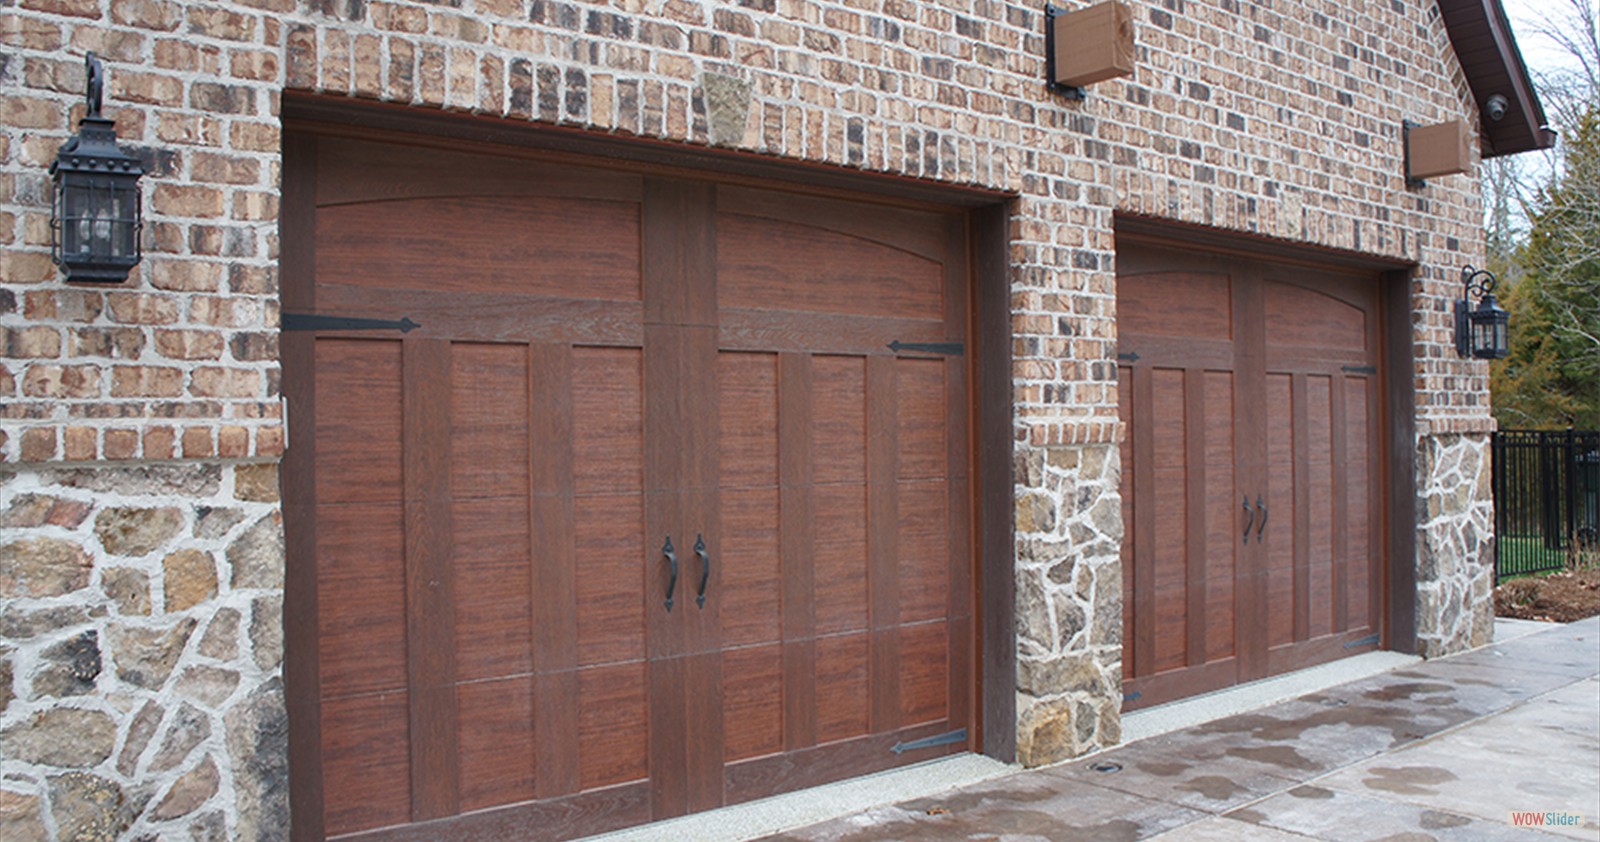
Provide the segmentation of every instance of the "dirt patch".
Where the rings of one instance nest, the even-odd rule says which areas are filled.
[[[1562,571],[1546,576],[1533,576],[1510,580],[1497,587],[1494,592],[1495,614],[1502,617],[1557,622],[1571,622],[1600,614],[1600,566],[1586,566],[1576,570]]]

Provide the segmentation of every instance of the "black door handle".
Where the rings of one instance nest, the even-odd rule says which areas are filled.
[[[669,572],[670,576],[665,599],[665,607],[668,612],[672,610],[674,602],[674,594],[678,578],[678,563],[673,545],[668,535],[661,551],[669,563]]]
[[[701,535],[697,534],[697,538],[694,551],[701,561],[702,567],[702,574],[696,599],[698,608],[703,608],[705,601],[705,596],[711,568],[711,561],[705,544]]]
[[[1251,507],[1250,502],[1247,495],[1243,499],[1242,506],[1247,516],[1247,520],[1243,532],[1243,543],[1247,545],[1249,541],[1250,532],[1254,523],[1254,512]]]
[[[1263,503],[1261,498],[1258,494],[1256,505],[1261,514],[1261,518],[1257,528],[1256,536],[1259,543],[1262,539],[1262,532],[1267,524],[1268,514],[1268,509]]]

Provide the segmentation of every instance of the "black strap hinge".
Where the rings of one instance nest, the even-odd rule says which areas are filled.
[[[964,347],[962,343],[956,342],[934,343],[917,343],[894,340],[887,347],[897,353],[905,352],[939,354],[945,355],[960,356],[964,354]]]
[[[406,317],[396,320],[348,317],[285,312],[281,314],[280,331],[353,330],[385,330],[396,329],[405,333],[422,326]]]
[[[1341,370],[1348,373],[1354,373],[1374,375],[1378,373],[1375,366],[1367,365],[1359,366],[1349,365],[1341,366]]]
[[[953,731],[909,742],[898,742],[890,749],[897,755],[910,751],[963,742],[967,739],[967,730],[964,728]]]

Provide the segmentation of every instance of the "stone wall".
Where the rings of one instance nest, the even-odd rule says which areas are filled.
[[[286,721],[281,681],[283,552],[276,466],[201,463],[142,467],[6,469],[0,509],[0,714],[0,834],[9,842],[37,839],[281,839],[286,837]]]
[[[266,536],[276,503],[237,496],[282,453],[277,258],[282,92],[296,90],[690,144],[723,146],[783,159],[1009,192],[1018,527],[1019,743],[1030,764],[1068,756],[1116,741],[1122,602],[1118,555],[1115,239],[1119,213],[1175,220],[1310,246],[1332,247],[1416,262],[1412,301],[1419,448],[1443,448],[1428,436],[1479,436],[1489,428],[1486,366],[1454,357],[1449,309],[1462,263],[1481,263],[1480,201],[1472,172],[1408,189],[1402,177],[1400,122],[1477,118],[1434,4],[1336,0],[1133,0],[1140,47],[1135,75],[1094,85],[1080,103],[1045,90],[1041,7],[1016,0],[611,0],[15,0],[0,25],[0,463],[4,464],[7,611],[42,618],[0,634],[12,688],[0,720],[19,736],[40,716],[92,735],[86,757],[3,760],[6,838],[48,825],[70,839],[64,804],[123,804],[102,817],[169,832],[272,837],[283,808],[281,765],[270,748],[227,737],[255,717],[270,744],[279,720],[276,653],[266,635],[281,594],[281,553]],[[64,286],[50,264],[48,164],[82,112],[84,50],[107,62],[106,113],[145,162],[146,260],[126,284],[107,289]],[[1431,549],[1471,566],[1464,519],[1429,519]],[[1460,604],[1478,581],[1472,571],[1424,577],[1425,605]],[[238,580],[229,549],[248,535],[277,560]],[[177,760],[162,749],[186,721],[204,722],[209,735]],[[116,519],[152,520],[159,546],[119,544]],[[1448,485],[1453,469],[1423,460],[1418,488]],[[170,668],[137,667],[141,652],[178,650]],[[1429,638],[1438,652],[1471,642],[1454,630]],[[183,797],[162,808],[181,776]],[[225,529],[212,512],[239,514]]]
[[[1420,495],[1418,500],[1416,564],[1418,589],[1416,608],[1418,654],[1434,658],[1493,642],[1494,522],[1490,439],[1485,434],[1440,434],[1420,437],[1417,456]]]
[[[1016,506],[1018,669],[1018,761],[1036,767],[1120,742],[1122,650],[1122,566],[1120,556],[1124,525],[1120,492],[1120,451],[1113,445],[1055,446],[1018,454],[1014,471],[1020,485]]]

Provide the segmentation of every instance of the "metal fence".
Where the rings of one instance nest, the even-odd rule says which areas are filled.
[[[1502,430],[1494,434],[1492,444],[1494,501],[1496,513],[1496,580],[1563,567],[1575,553],[1600,550],[1600,431],[1544,431]]]

